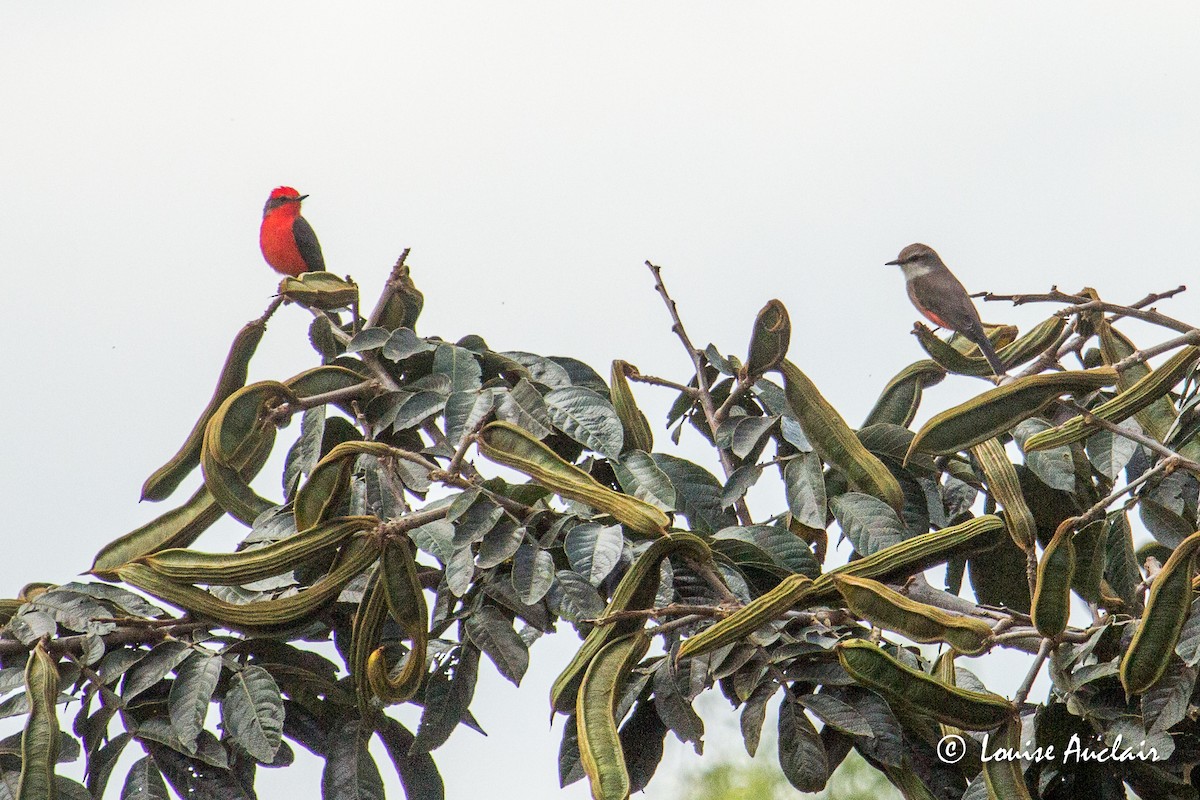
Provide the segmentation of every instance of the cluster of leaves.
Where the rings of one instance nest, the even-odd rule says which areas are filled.
[[[356,285],[321,272],[283,281],[280,296],[312,309],[311,341],[325,363],[286,380],[245,385],[246,367],[278,302],[237,335],[214,396],[178,454],[148,479],[142,496],[163,500],[199,465],[205,482],[186,503],[101,549],[91,570],[183,611],[175,615],[112,583],[29,586],[0,609],[8,620],[0,646],[0,714],[27,715],[25,731],[0,753],[0,782],[21,797],[101,797],[123,748],[136,741],[146,753],[125,777],[123,796],[241,797],[253,797],[256,768],[287,766],[295,742],[325,760],[324,797],[382,796],[382,780],[366,743],[378,735],[411,799],[444,796],[432,754],[460,724],[480,728],[470,709],[482,657],[519,685],[535,641],[565,621],[585,640],[553,688],[552,708],[569,716],[558,762],[563,785],[587,777],[597,798],[622,798],[651,781],[669,732],[700,749],[705,729],[692,701],[714,686],[740,711],[746,749],[756,751],[768,705],[778,696],[779,767],[794,788],[818,791],[848,753],[855,750],[908,797],[1121,795],[1125,783],[1144,797],[1195,796],[1188,779],[1200,749],[1189,707],[1200,657],[1200,616],[1190,615],[1197,518],[1200,383],[1192,329],[1155,352],[1178,352],[1156,371],[1111,322],[1139,308],[1109,308],[1092,294],[1049,298],[1067,307],[1021,337],[1010,327],[991,330],[1002,360],[1025,371],[910,430],[925,389],[951,373],[981,377],[989,370],[973,345],[917,331],[931,358],[908,366],[889,382],[863,425],[853,430],[787,355],[791,324],[778,300],[759,313],[745,360],[692,346],[656,268],[651,269],[694,368],[683,383],[641,374],[628,362],[614,361],[608,381],[578,359],[492,350],[476,335],[452,343],[414,332],[422,301],[401,259],[373,311],[362,317]],[[679,392],[667,419],[673,441],[689,426],[712,447],[722,473],[659,450],[630,388],[639,381]],[[998,742],[1066,746],[1068,741],[1144,743],[1158,758],[1018,762],[983,759],[987,732]],[[1001,646],[1038,654],[1016,699],[999,698],[955,660]],[[283,469],[281,502],[262,497],[250,484],[272,451],[277,430],[298,414],[302,422]],[[250,528],[237,552],[214,554],[186,548],[225,513]],[[755,516],[746,493],[770,474],[782,483],[787,507]],[[828,531],[836,524],[856,554],[846,566],[827,565]],[[1027,704],[1028,686],[1048,658],[1055,688],[1043,704]],[[1135,554],[1129,517],[1134,506],[1157,543]],[[55,775],[55,763],[85,756],[85,786]],[[416,732],[385,712],[398,702],[422,707]],[[964,758],[940,759],[937,745],[948,733],[965,737]],[[1093,612],[1087,627],[1068,626],[1073,593]],[[58,704],[80,700],[71,735],[59,729]],[[946,563],[944,589],[926,584],[924,570]],[[305,645],[331,640],[340,664]],[[914,642],[945,645],[933,664]],[[220,705],[219,730],[204,726],[212,703]]]

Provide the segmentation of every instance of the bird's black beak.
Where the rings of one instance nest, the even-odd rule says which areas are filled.
[[[294,199],[295,202],[300,202],[310,196],[306,194],[305,195],[301,195]]]
[[[892,260],[894,261],[885,262],[885,265],[900,265],[902,262],[899,260]]]

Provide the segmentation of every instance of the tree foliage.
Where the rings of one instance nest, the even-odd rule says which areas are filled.
[[[700,749],[705,729],[692,701],[714,688],[739,710],[747,751],[756,751],[769,704],[778,707],[778,767],[792,787],[817,792],[853,750],[909,798],[1123,796],[1123,784],[1144,797],[1190,797],[1200,741],[1191,705],[1200,653],[1200,615],[1192,615],[1200,465],[1200,331],[1148,308],[1171,292],[1124,307],[1103,302],[1092,290],[1015,298],[1051,304],[1051,317],[1026,332],[995,326],[989,332],[1010,374],[994,381],[975,345],[916,329],[930,358],[900,369],[858,428],[852,427],[789,356],[790,326],[784,305],[772,299],[752,324],[745,359],[693,344],[656,266],[648,265],[691,365],[682,379],[643,375],[628,361],[614,361],[608,379],[575,358],[493,350],[477,335],[450,342],[414,330],[423,302],[401,257],[372,312],[360,314],[357,285],[324,272],[286,279],[268,311],[237,334],[211,400],[178,453],[145,482],[143,498],[164,501],[199,466],[204,485],[182,504],[100,549],[87,582],[30,585],[0,607],[7,622],[0,644],[2,716],[25,715],[25,731],[0,752],[0,784],[19,797],[102,797],[121,752],[135,744],[143,754],[122,779],[124,797],[253,798],[256,769],[289,765],[297,744],[325,760],[321,791],[328,800],[383,796],[381,773],[366,745],[378,736],[410,799],[444,796],[434,752],[460,724],[479,729],[470,707],[481,667],[520,685],[537,638],[565,622],[583,641],[553,686],[551,708],[569,717],[558,761],[562,784],[587,779],[596,798],[623,798],[652,780],[668,732]],[[247,368],[271,315],[287,300],[313,312],[310,340],[322,363],[291,378],[246,384]],[[638,407],[634,384],[676,394],[667,423],[673,443],[691,428],[714,453],[708,466],[667,451]],[[1027,652],[1031,669],[1012,698],[988,690],[956,656]],[[983,380],[979,394],[911,429],[924,389],[951,374]],[[235,553],[208,553],[188,547],[226,513],[249,529]],[[287,459],[273,500],[252,482],[289,428]],[[1174,334],[1140,350],[1117,326],[1135,317]],[[749,489],[776,481],[785,506],[751,509]],[[998,747],[1055,749],[1059,756],[1020,761],[992,757]],[[836,527],[855,550],[849,564],[832,564],[828,535]],[[85,758],[85,786],[55,774],[57,762]],[[423,709],[415,732],[387,713],[401,702]],[[1029,702],[1030,685],[1045,668],[1054,688],[1039,704]],[[1118,754],[1105,760],[1063,757],[1075,745]],[[1154,541],[1135,551],[1134,523],[1144,526]]]

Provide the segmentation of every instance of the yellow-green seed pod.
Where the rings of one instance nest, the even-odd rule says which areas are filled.
[[[882,499],[898,513],[902,512],[904,505],[903,493],[897,480],[882,462],[865,448],[837,411],[825,399],[805,374],[790,362],[786,360],[779,366],[789,407],[800,422],[802,428],[823,461],[844,472],[853,484],[863,491]]]
[[[638,407],[627,378],[628,371],[637,369],[623,360],[614,360],[611,366],[610,381],[611,387],[610,392],[613,405],[621,422],[624,433],[624,450],[637,449],[647,453],[653,451],[653,435],[647,419]]]
[[[911,599],[874,580],[842,574],[833,577],[834,584],[852,612],[876,627],[896,632],[913,641],[922,643],[945,642],[964,655],[977,655],[988,649],[992,636],[992,628],[982,620],[957,614]]]
[[[358,300],[358,288],[356,284],[326,271],[304,273],[296,277],[285,277],[280,283],[279,294],[288,300],[310,307],[330,311],[351,306]]]
[[[1035,545],[1037,528],[1035,519],[1022,492],[1016,471],[999,440],[993,437],[972,447],[971,451],[982,466],[990,495],[1004,508],[1006,526],[1014,542],[1027,553],[1032,552]]]
[[[1090,392],[1117,382],[1117,372],[1109,366],[1096,369],[1033,375],[1016,379],[988,391],[964,403],[937,414],[923,425],[910,446],[910,453],[921,451],[945,456],[966,449],[1006,432],[1036,413],[1048,403],[1067,393]]]
[[[589,474],[566,461],[528,432],[510,423],[496,421],[488,424],[478,434],[478,450],[488,459],[521,472],[565,498],[576,500],[614,517],[632,531],[648,537],[664,536],[670,521],[664,512],[634,497],[616,492],[602,485]]]
[[[384,592],[388,611],[410,641],[410,649],[398,674],[390,678],[382,646],[374,650],[368,658],[367,667],[368,682],[376,695],[385,703],[399,703],[410,699],[419,688],[425,670],[428,635],[428,610],[411,549],[407,541],[393,539],[386,542],[382,553],[380,579]]]
[[[18,800],[37,800],[55,797],[55,766],[58,756],[60,732],[56,712],[59,676],[55,659],[49,654],[40,640],[30,653],[24,673],[29,712],[21,740],[21,768],[17,796]]]
[[[630,792],[630,781],[619,736],[615,712],[620,693],[632,670],[646,653],[650,638],[641,630],[607,644],[589,664],[580,686],[575,707],[580,759],[591,786],[592,795],[595,800],[626,800]]]
[[[1152,583],[1145,608],[1130,645],[1123,656],[1120,664],[1119,675],[1127,696],[1139,694],[1153,687],[1161,677],[1174,650],[1189,612],[1193,595],[1192,578],[1196,553],[1200,545],[1200,531],[1184,539],[1174,550]]]
[[[983,770],[989,800],[1031,800],[1024,778],[1020,760],[1009,757],[998,758],[994,757],[984,761]],[[1006,722],[1002,728],[989,738],[989,742],[992,746],[992,752],[985,755],[998,755],[997,751],[1016,753],[1022,750],[1020,738],[1021,724],[1019,719],[1013,719]]]
[[[943,340],[923,325],[918,325],[914,331],[920,344],[938,364],[953,373],[976,376],[992,376],[991,367],[975,345],[971,344],[972,352],[968,354],[963,352],[950,343]],[[1060,317],[1051,317],[1033,328],[1023,336],[1003,346],[997,345],[997,354],[1007,369],[1032,359],[1054,343],[1065,328],[1066,320]]]
[[[913,713],[930,716],[942,723],[973,731],[992,730],[1016,716],[1016,708],[1001,696],[988,692],[978,692],[945,685],[929,674],[910,668],[890,656],[877,646],[861,639],[840,642],[835,648],[841,665],[860,685],[877,691],[887,699]]]
[[[936,384],[945,378],[946,370],[932,360],[923,360],[911,364],[891,379],[882,392],[863,424],[864,428],[877,423],[889,423],[907,427],[915,416],[921,400],[924,389]]]
[[[1035,588],[1031,606],[1032,620],[1039,633],[1046,638],[1056,638],[1066,629],[1070,610],[1070,593],[1075,570],[1075,550],[1073,542],[1076,520],[1072,518],[1063,521],[1044,550],[1037,567]]]

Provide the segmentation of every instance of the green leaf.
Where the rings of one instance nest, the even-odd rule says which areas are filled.
[[[855,737],[855,746],[874,761],[890,766],[898,766],[904,761],[908,748],[903,739],[902,728],[886,702],[880,695],[859,686],[824,687],[821,693],[834,696],[850,705],[869,724],[874,735],[870,737]]]
[[[416,738],[411,747],[410,753],[428,753],[442,745],[467,714],[476,686],[480,650],[466,642],[456,650],[457,657],[428,676],[424,698],[424,708]]]
[[[472,642],[491,659],[502,676],[518,686],[529,665],[529,654],[526,644],[512,627],[512,621],[506,618],[495,606],[483,605],[465,620],[466,631]]]
[[[1147,498],[1142,498],[1138,504],[1139,514],[1145,526],[1158,542],[1171,549],[1175,548],[1188,536],[1194,532],[1194,528],[1182,517],[1161,504]]]
[[[1163,733],[1187,717],[1189,702],[1196,684],[1197,673],[1195,668],[1172,659],[1158,682],[1143,694],[1141,702],[1143,720],[1149,734]]]
[[[170,800],[166,785],[154,761],[148,756],[144,756],[133,764],[127,773],[121,795],[121,800]]]
[[[570,374],[564,367],[548,358],[533,354],[519,351],[506,351],[499,354],[516,362],[528,369],[532,381],[553,389],[571,386],[573,382]]]
[[[1196,667],[1200,662],[1200,598],[1192,601],[1189,615],[1181,631],[1175,652],[1184,662],[1188,667]]]
[[[736,523],[736,517],[721,506],[722,485],[712,474],[696,464],[677,457],[655,452],[651,457],[659,469],[666,474],[676,492],[678,510],[686,516],[692,529],[704,532],[716,531]]]
[[[852,706],[830,693],[800,695],[798,702],[831,728],[856,737],[874,737],[870,722]]]
[[[403,787],[408,800],[445,800],[445,793],[443,781],[433,760],[427,753],[412,753],[411,749],[415,739],[414,735],[405,727],[391,718],[380,715],[375,724],[377,733],[384,745],[392,761]]]
[[[490,569],[512,558],[521,544],[524,540],[527,530],[524,526],[520,526],[508,520],[504,520],[499,523],[483,537],[475,559],[475,565],[482,569]]]
[[[447,375],[451,382],[451,391],[473,391],[479,389],[481,385],[482,368],[475,354],[468,350],[447,343],[437,344],[433,358],[433,372]]]
[[[356,718],[344,723],[332,732],[328,740],[329,744],[326,754],[321,786],[323,800],[384,800],[385,796],[383,782],[377,767],[366,746],[366,738],[369,734],[361,729],[361,724]]]
[[[409,534],[410,539],[423,551],[428,553],[438,559],[443,565],[447,564],[452,560],[455,550],[453,542],[455,533],[454,525],[449,520],[439,519],[415,528]]]
[[[864,556],[870,555],[886,547],[897,544],[907,538],[905,526],[889,505],[874,496],[856,492],[848,492],[831,500],[830,505],[834,515],[846,536],[852,543],[856,552]]]
[[[629,494],[664,511],[674,511],[677,503],[677,492],[666,472],[661,470],[650,455],[640,450],[630,450],[624,454],[621,461],[612,465],[618,481],[625,493]]]
[[[171,686],[168,701],[172,730],[187,753],[195,754],[197,738],[202,730],[207,711],[221,674],[223,662],[220,656],[206,651],[194,651],[176,668],[176,677]]]
[[[728,508],[744,497],[751,487],[755,485],[761,476],[763,468],[756,464],[747,464],[734,470],[723,487],[720,500],[723,508]]]
[[[1075,474],[1074,463],[1069,446],[1060,446],[1026,453],[1026,464],[1035,475],[1050,487],[1071,493],[1075,488]],[[1020,423],[1011,432],[1024,453],[1024,442],[1035,434],[1053,427],[1041,418],[1031,418]]]
[[[284,717],[284,705],[279,689],[269,672],[257,665],[248,665],[231,674],[221,706],[222,728],[228,736],[258,762],[268,764],[272,762],[280,746]]]
[[[823,529],[826,524],[826,488],[820,459],[815,453],[810,452],[799,454],[787,462],[784,471],[785,491],[790,512],[796,521],[810,528]]]
[[[504,511],[496,502],[486,495],[477,494],[464,513],[457,515],[453,506],[450,515],[455,527],[453,545],[456,549],[468,546],[482,540],[487,533],[492,530],[504,515]],[[463,493],[460,498],[469,496]]]
[[[583,576],[594,586],[598,586],[612,571],[620,559],[624,543],[620,525],[605,526],[598,523],[581,523],[570,530],[564,540],[564,550],[572,569],[577,573]]]
[[[121,695],[124,702],[128,705],[137,695],[156,684],[168,675],[180,662],[191,654],[192,650],[184,642],[176,640],[168,640],[155,645],[151,651],[133,667],[129,671],[125,678]]]
[[[806,575],[815,578],[820,572],[820,566],[807,543],[790,531],[776,526],[760,525],[751,526],[734,526],[723,529],[713,535],[714,546],[723,550],[717,543],[732,540],[746,542],[753,545],[773,563],[789,571]]]
[[[482,421],[492,412],[498,392],[494,389],[483,389],[476,392],[454,392],[449,395],[445,407],[446,433],[448,441],[456,447],[461,443],[465,435],[479,426]]]
[[[605,603],[596,590],[585,578],[570,570],[558,570],[555,574],[556,585],[561,591],[558,612],[563,618],[575,623],[597,618],[604,613]]]
[[[1093,466],[1110,480],[1115,480],[1137,450],[1138,444],[1133,440],[1105,429],[1097,432],[1088,438],[1085,444],[1086,453]],[[1135,419],[1130,418],[1119,424],[1118,427],[1136,433],[1140,432],[1140,428]]]
[[[558,768],[560,788],[564,788],[582,779],[586,776],[581,760],[578,738],[578,726],[575,714],[571,713],[564,724],[563,734],[560,746],[558,760]]]
[[[827,757],[824,746],[814,727],[805,714],[802,706],[790,700],[785,696],[780,705],[778,731],[778,754],[780,766],[789,783],[798,790],[804,792],[814,792],[823,789],[828,779],[829,771]]]
[[[716,440],[719,447],[730,450],[740,459],[744,459],[753,452],[762,440],[771,430],[780,417],[776,416],[752,416],[742,415],[730,418],[718,428]]]
[[[286,458],[283,481],[283,490],[286,498],[291,499],[300,484],[302,476],[310,474],[322,455],[322,442],[324,434],[326,417],[325,405],[304,410],[302,417],[300,435],[289,451]]]
[[[703,722],[693,708],[690,700],[680,688],[680,680],[687,684],[686,670],[681,676],[672,669],[674,659],[663,660],[655,670],[653,676],[655,709],[658,715],[668,727],[683,742],[692,744],[698,755],[701,751],[704,728]]]
[[[1117,594],[1126,604],[1131,611],[1135,611],[1141,607],[1141,595],[1139,588],[1142,581],[1142,577],[1133,548],[1131,531],[1128,519],[1124,512],[1115,512],[1108,515],[1108,530],[1104,545],[1106,549],[1104,576]]]
[[[529,432],[539,439],[543,439],[551,434],[550,423],[546,407],[541,395],[529,380],[522,377],[512,389],[501,394],[495,410],[498,420],[509,422]]]
[[[553,584],[555,576],[553,559],[549,553],[527,542],[519,547],[513,558],[512,583],[522,601],[528,605],[532,605],[542,599]]]
[[[451,558],[445,565],[445,580],[448,587],[455,596],[462,597],[468,592],[472,584],[475,572],[474,558],[469,545],[455,550]]]
[[[766,714],[766,704],[780,688],[773,680],[768,680],[755,688],[745,703],[740,718],[740,727],[744,744],[748,754],[753,758],[757,751]]]
[[[356,353],[379,348],[387,342],[391,335],[386,329],[375,327],[364,329],[352,337],[346,346],[346,353]]]
[[[589,389],[577,386],[552,390],[544,398],[547,414],[554,426],[588,448],[614,461],[619,459],[623,445],[624,433],[620,419],[611,404],[604,397]]]
[[[414,331],[406,328],[399,328],[392,333],[383,346],[381,353],[383,357],[393,362],[398,362],[420,353],[434,350],[438,346],[417,336]]]
[[[421,423],[433,416],[442,413],[447,399],[436,391],[423,390],[414,393],[400,392],[392,403],[380,414],[379,424],[384,427],[390,427],[398,432],[418,427]]]

